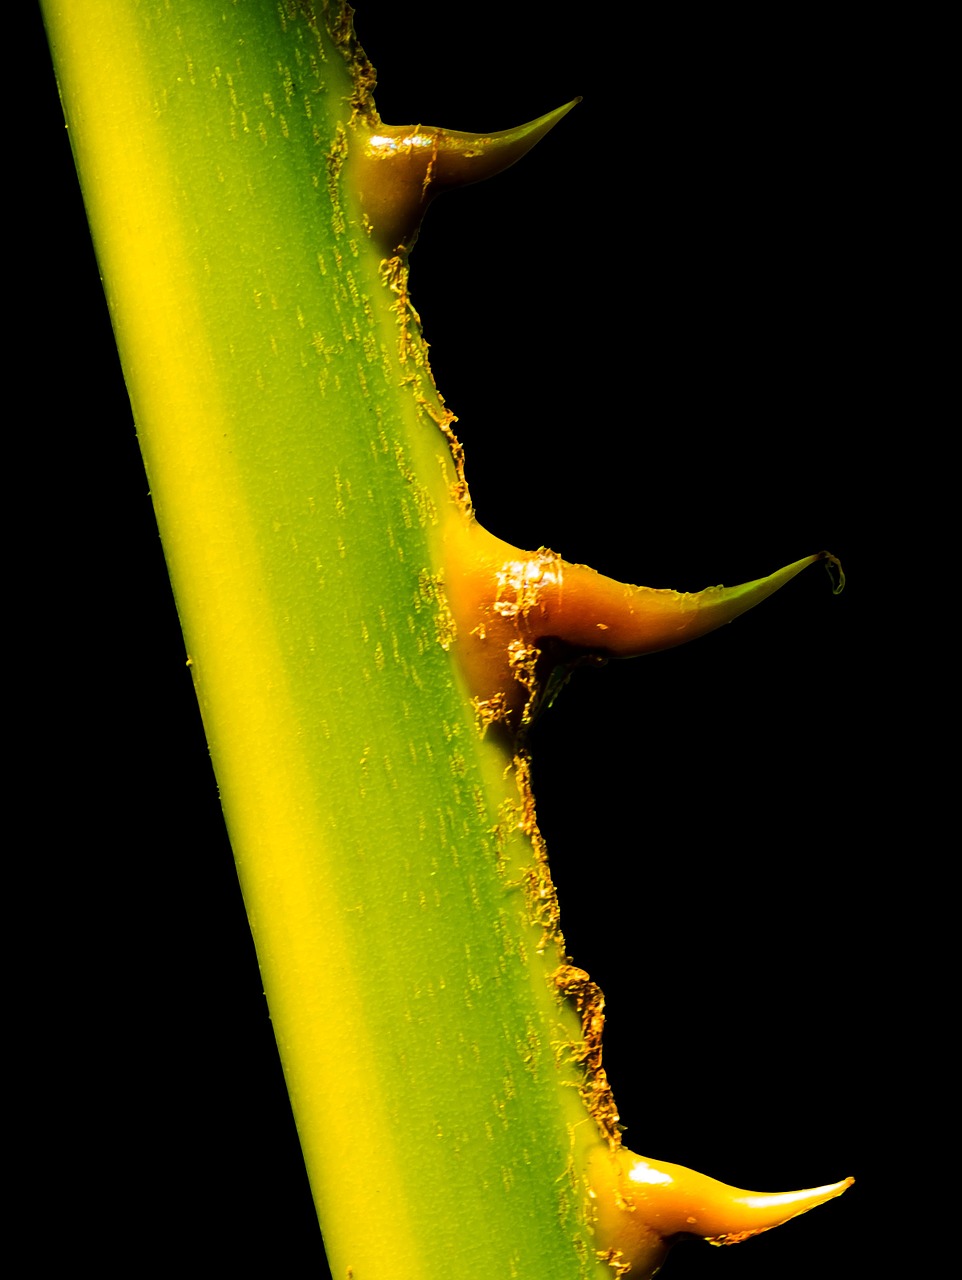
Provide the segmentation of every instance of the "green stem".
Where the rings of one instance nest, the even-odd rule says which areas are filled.
[[[538,746],[560,781],[559,790],[566,793],[569,803],[563,819],[556,819],[550,793],[544,806],[545,821],[552,825],[554,854],[563,874],[577,883],[576,892],[567,894],[565,916],[577,961],[593,969],[609,955],[611,972],[604,984],[623,1022],[631,1019],[637,996],[637,984],[630,968],[636,957],[636,922],[622,918],[616,928],[596,926],[604,917],[605,889],[597,875],[584,880],[584,871],[574,861],[582,861],[585,843],[620,848],[619,821],[630,823],[637,786],[634,766],[619,753],[604,751],[605,769],[593,744],[599,737],[603,743],[616,729],[602,729],[603,724],[622,725],[627,704],[645,705],[645,724],[656,724],[662,740],[658,752],[648,752],[645,771],[648,792],[659,797],[668,810],[679,811],[693,799],[685,778],[691,777],[700,804],[724,804],[727,796],[737,796],[746,776],[752,777],[756,817],[760,806],[775,822],[775,802],[763,798],[775,792],[768,784],[775,758],[800,777],[807,762],[807,750],[799,750],[799,728],[809,726],[823,691],[820,678],[803,665],[811,653],[813,630],[793,636],[786,630],[786,614],[757,619],[755,632],[739,631],[738,645],[745,645],[745,660],[739,663],[734,637],[721,637],[726,644],[721,656],[713,643],[675,660],[669,656],[667,670],[678,673],[675,679],[651,676],[652,668],[612,667],[602,678],[586,675],[596,709],[586,711],[585,688],[572,690],[552,714],[554,743],[544,737]],[[806,526],[783,515],[787,464],[796,460],[774,440],[765,447],[768,454],[783,460],[778,505],[765,504],[764,495],[741,493],[735,508],[728,494],[740,487],[736,455],[698,458],[686,446],[674,460],[659,437],[655,454],[668,475],[685,475],[688,487],[701,485],[700,520],[713,530],[711,554],[702,553],[703,568],[697,568],[694,543],[697,526],[681,527],[671,518],[675,503],[646,489],[644,520],[671,532],[670,543],[648,539],[661,558],[657,571],[638,569],[636,542],[639,536],[637,526],[629,530],[609,523],[621,507],[606,498],[603,511],[596,509],[601,472],[610,473],[610,459],[599,469],[604,449],[565,463],[556,449],[541,451],[538,464],[542,478],[527,491],[522,504],[515,498],[500,511],[501,524],[493,514],[498,498],[489,486],[483,512],[497,530],[526,546],[550,540],[573,559],[591,559],[620,576],[696,587],[715,580],[738,581],[825,540],[841,551],[836,533],[827,534],[824,522],[811,518]],[[688,1103],[693,1086],[701,1092],[710,1087],[700,1075],[692,1076],[693,1065],[704,1056],[705,1040],[683,1021],[672,1028],[671,1071],[662,1070],[649,1061],[642,1072],[637,1054],[625,1055],[618,1082],[619,1100],[629,1099],[648,1082],[658,1091],[659,1105],[642,1110],[643,1099],[624,1108],[633,1126],[644,1113],[646,1134],[658,1136],[655,1145],[660,1152],[709,1167],[708,1155],[698,1155],[686,1130]],[[717,1152],[738,1149],[745,1151],[744,1171],[714,1164],[710,1167],[736,1181],[751,1183],[759,1166],[772,1169],[771,1185],[815,1180],[825,1172],[813,1164],[811,1175],[776,1171],[794,1149],[805,1148],[806,1130],[827,1134],[825,1115],[831,1115],[830,1097],[818,1089],[810,1092],[811,1103],[806,1111],[800,1098],[798,1122],[779,1152],[767,1148],[771,1126],[765,1121],[753,1127],[756,1105],[748,1101],[736,1107],[741,1118],[737,1143],[716,1137],[711,1149]],[[767,689],[778,688],[780,715],[759,719],[755,707],[749,717],[740,714],[726,730],[726,750],[720,753],[692,739],[691,725],[698,724],[707,705],[718,710],[716,690],[723,687],[734,691],[756,685]],[[682,891],[691,891],[686,877],[677,883],[672,880],[669,867],[647,856],[619,869],[618,901],[650,902],[653,897],[677,902]],[[754,1041],[752,1027],[734,1023],[714,1024],[711,1033],[712,1057],[717,1061],[716,1079],[710,1086],[712,1096],[719,1088],[718,1069],[723,1079],[726,1062],[766,1061],[777,1007],[770,1007],[765,1037]],[[697,922],[697,934],[706,953],[724,954],[732,946],[733,930],[745,937],[757,933],[749,919],[736,925],[738,904],[728,900],[724,917],[708,909],[709,886],[703,910],[698,897],[689,898],[683,922],[688,937],[693,915]],[[441,310],[429,304],[432,242],[427,235],[418,246],[415,266],[424,272],[414,283],[425,290],[418,297],[430,323],[436,316],[435,353],[444,353],[451,336],[475,323],[480,312],[477,295],[457,324],[440,324]],[[556,421],[556,411],[551,407],[555,384],[547,376],[554,326],[545,324],[537,339],[546,343],[544,360],[534,359],[538,396],[545,406],[544,421]],[[650,474],[651,465],[632,428],[619,446],[618,493],[627,471]],[[587,87],[587,80],[561,81],[547,90],[549,97],[519,106],[516,113],[496,117],[495,124],[506,124],[537,112],[565,95]],[[830,478],[819,464],[791,488],[791,496],[816,493],[816,512],[831,511],[830,486],[818,482]],[[759,559],[747,556],[748,534],[732,539],[733,520],[750,527],[754,543],[780,525],[785,547]],[[672,916],[678,919],[677,907],[667,915],[649,908],[644,911],[643,931],[650,944],[664,935],[668,943]],[[799,912],[797,927],[789,923],[787,939],[803,927],[804,899],[799,903],[795,879],[791,896],[779,895],[771,878],[784,873],[768,864],[765,874],[782,913],[795,901]],[[471,126],[475,121],[462,114],[424,107],[421,118]],[[591,540],[605,539],[608,554],[620,554],[604,523],[622,533],[622,561],[603,560]],[[472,426],[470,386],[460,385],[454,405],[462,412],[466,433]],[[571,822],[571,796],[580,790],[591,794],[591,804],[580,807],[591,814],[588,824],[576,815]],[[821,809],[815,797],[811,806],[795,811],[793,823],[818,824]],[[514,433],[514,443],[526,458],[532,457],[525,433],[534,430],[534,418]],[[483,232],[485,243],[497,245],[497,226],[490,219],[469,241],[480,245]],[[788,1042],[792,1035],[792,1016],[785,1009],[773,1035]],[[535,180],[522,205],[529,210],[541,191],[550,190],[550,178],[539,186]],[[492,408],[481,395],[472,421],[476,424],[492,417]],[[569,531],[559,533],[552,502],[568,514]],[[515,477],[502,471],[497,488],[517,494]],[[737,1260],[747,1275],[751,1273],[755,1245]],[[774,936],[763,930],[760,946],[777,956]],[[511,521],[528,520],[535,533],[512,532]],[[832,773],[831,751],[843,751],[831,733],[825,772]],[[716,902],[728,896],[720,873],[714,892]],[[492,249],[494,260],[504,263],[510,244]],[[732,568],[718,565],[718,550],[734,556]],[[477,379],[474,355],[473,382],[481,393],[490,386],[487,378]],[[501,305],[498,320],[503,327],[510,326],[513,316]],[[457,385],[456,370],[441,379],[446,390]],[[457,275],[459,265],[449,259],[445,266],[445,276]],[[525,249],[528,271],[537,269],[538,259]],[[473,444],[471,457],[481,454],[485,441],[481,438]],[[562,295],[548,311],[564,315]],[[585,513],[579,529],[571,525],[571,518],[581,510]],[[754,1083],[754,1097],[764,1096],[763,1079]],[[170,800],[163,796],[158,803],[159,814],[167,812]],[[394,118],[418,118],[419,106]],[[157,1094],[163,1099],[171,1082],[165,1077]],[[525,230],[520,226],[515,237],[521,253]],[[825,662],[837,660],[824,641]],[[754,1143],[757,1150],[754,1170],[748,1168]],[[433,87],[433,80],[422,81],[422,95]],[[496,295],[504,288],[496,284],[483,292]],[[794,673],[790,683],[783,682],[781,675],[789,669]],[[691,567],[691,577],[683,584],[679,575]],[[719,490],[716,513],[712,490],[717,484]],[[461,49],[456,56],[461,66],[467,52]],[[487,275],[486,258],[480,257],[480,269]],[[266,1194],[270,1193],[274,1175],[267,1179]],[[804,1016],[811,1032],[812,1011]],[[770,272],[770,258],[765,258],[764,273]],[[787,1059],[778,1064],[783,1072],[789,1067]],[[793,769],[794,752],[798,752],[798,767]],[[567,32],[565,37],[570,45],[575,33]],[[526,47],[535,48],[533,32]],[[674,762],[684,758],[683,772]],[[732,734],[737,734],[737,747],[732,748]],[[724,546],[726,535],[735,552]],[[578,549],[579,537],[589,549]],[[819,1274],[827,1274],[823,1258]],[[478,125],[484,126],[487,120],[475,117]],[[792,509],[802,511],[800,499]],[[438,230],[443,235],[444,223],[438,222]],[[606,95],[596,93],[595,104]],[[508,338],[509,351],[517,350]],[[832,721],[819,718],[823,727]],[[813,602],[821,599],[811,590]],[[832,704],[837,714],[841,704]]]
[[[296,6],[238,8],[222,24],[205,0],[188,0],[163,10],[106,2],[82,21],[52,0],[44,8],[71,134],[272,1017],[333,1271],[441,1277],[462,1254],[461,1275],[597,1272],[574,1158],[592,1136],[567,1043],[577,1037],[577,1022],[548,979],[562,957],[545,918],[520,795],[496,744],[480,740],[444,638],[449,623],[430,540],[454,476],[416,336],[402,345],[396,302],[339,175],[352,89],[345,60],[323,27]]]

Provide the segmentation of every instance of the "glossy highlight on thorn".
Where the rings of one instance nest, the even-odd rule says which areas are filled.
[[[699,1237],[714,1245],[736,1244],[775,1227],[844,1193],[854,1182],[853,1177],[812,1189],[780,1193],[757,1193],[735,1188],[679,1165],[647,1159],[623,1147],[598,1144],[589,1155],[586,1172],[590,1213],[593,1219],[598,1254],[619,1268],[619,1274],[632,1276],[632,1280],[649,1280],[661,1267],[672,1243],[681,1236]]]
[[[448,595],[459,634],[458,648],[462,670],[479,707],[502,706],[509,729],[522,728],[536,712],[554,669],[576,665],[590,655],[603,659],[641,656],[686,643],[734,620],[780,589],[811,564],[823,561],[837,574],[836,595],[844,585],[844,576],[837,558],[823,551],[798,560],[765,577],[731,587],[711,586],[693,594],[626,584],[607,577],[584,565],[569,563],[547,548],[525,553],[489,533],[470,516],[459,512],[450,517],[445,533]],[[517,661],[519,645],[527,656],[524,664]]]
[[[580,97],[533,121],[511,129],[489,134],[466,133],[429,126],[396,126],[360,119],[355,121],[348,154],[348,172],[370,234],[386,256],[413,248],[424,215],[431,201],[445,190],[468,185],[496,175],[515,164],[580,101]]]

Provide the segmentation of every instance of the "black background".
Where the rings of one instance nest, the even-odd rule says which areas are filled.
[[[873,417],[885,408],[879,313],[876,136],[860,32],[811,28],[797,12],[745,28],[729,16],[619,19],[602,9],[521,3],[508,8],[419,0],[412,20],[396,4],[360,3],[355,25],[380,75],[377,101],[384,120],[482,130],[505,128],[582,93],[584,101],[526,160],[499,179],[435,204],[413,255],[412,280],[439,385],[457,416],[480,520],[523,548],[544,544],[621,579],[686,589],[756,577],[824,546],[843,558],[851,585],[836,599],[819,567],[737,624],[686,649],[579,674],[535,732],[536,786],[571,954],[607,992],[606,1061],[632,1148],[753,1188],[788,1189],[856,1175],[856,1189],[811,1217],[737,1249],[680,1248],[665,1267],[665,1280],[866,1275],[881,1148],[874,1111],[894,1072],[880,1033],[886,975],[876,853],[886,808],[872,764],[886,750],[864,670],[866,597],[875,534],[861,474]],[[72,926],[68,1060],[77,1066],[64,1104],[82,1149],[96,1148],[100,1167],[75,1245],[113,1268],[134,1257],[292,1277],[319,1274],[319,1239],[287,1102],[56,96],[38,29],[36,130],[50,163],[32,172],[22,237],[40,266],[35,335],[46,358],[30,435],[40,444],[53,536],[42,573],[56,588],[40,603],[58,701],[40,730],[49,784],[36,821],[41,832],[71,811],[55,884]]]

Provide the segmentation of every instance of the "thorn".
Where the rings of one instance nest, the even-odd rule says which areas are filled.
[[[713,1245],[734,1244],[776,1227],[843,1193],[855,1182],[852,1178],[808,1190],[771,1194],[750,1192],[735,1188],[679,1165],[649,1160],[623,1147],[613,1150],[601,1143],[589,1153],[586,1177],[599,1254],[606,1252],[630,1264],[632,1280],[648,1280],[657,1273],[674,1239],[682,1235],[701,1237]]]
[[[521,158],[582,99],[576,98],[558,109],[519,127],[487,135],[457,132],[429,126],[393,126],[357,120],[348,156],[348,171],[372,236],[386,255],[413,248],[425,212],[432,199],[445,190],[474,183],[504,171]]]
[[[515,730],[529,723],[541,702],[541,694],[554,668],[583,662],[588,654],[610,659],[640,656],[689,642],[733,620],[766,599],[811,564],[823,560],[836,567],[840,588],[845,579],[837,559],[825,551],[805,557],[766,577],[731,587],[713,586],[693,594],[626,584],[604,576],[585,565],[570,564],[545,547],[535,552],[522,552],[485,531],[473,518],[457,516],[446,531],[447,592],[458,630],[461,664],[472,694],[483,702],[500,697],[509,727]],[[524,666],[510,656],[522,645],[528,657]]]

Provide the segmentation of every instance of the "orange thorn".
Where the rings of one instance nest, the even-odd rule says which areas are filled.
[[[629,1265],[631,1280],[649,1280],[660,1268],[674,1239],[682,1235],[698,1236],[716,1245],[737,1243],[782,1224],[843,1193],[855,1180],[850,1178],[820,1187],[792,1192],[768,1194],[740,1190],[679,1165],[650,1160],[622,1147],[612,1151],[607,1144],[598,1144],[589,1155],[586,1175],[598,1251]]]
[[[592,654],[603,658],[640,656],[685,643],[730,622],[774,593],[809,565],[823,559],[837,568],[840,590],[845,581],[836,558],[825,551],[805,557],[766,577],[732,587],[714,586],[692,594],[620,583],[583,565],[571,564],[547,549],[524,553],[487,532],[471,517],[457,516],[445,531],[448,598],[458,629],[461,664],[473,695],[484,706],[498,698],[512,729],[528,721],[536,709],[541,690],[535,689],[534,667],[544,659],[538,678],[542,680],[553,667],[572,665]]]
[[[580,97],[538,119],[515,128],[486,135],[451,131],[429,126],[392,126],[358,120],[348,154],[348,172],[373,238],[386,255],[413,248],[424,213],[432,200],[444,190],[477,182],[506,170],[524,155],[580,101]]]

